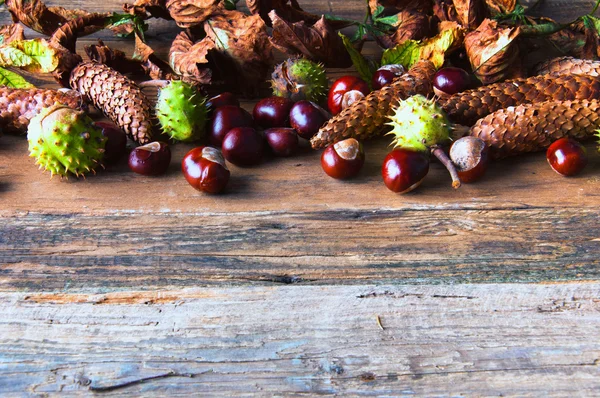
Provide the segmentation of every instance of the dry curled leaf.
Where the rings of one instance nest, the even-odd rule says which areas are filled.
[[[481,82],[485,84],[496,82],[515,75],[520,72],[519,50],[516,40],[519,34],[519,28],[508,28],[499,27],[496,21],[486,19],[476,30],[469,33],[465,36],[465,48],[474,72]]]
[[[122,73],[139,73],[143,72],[140,62],[127,57],[125,53],[119,50],[113,49],[105,45],[103,41],[99,39],[97,44],[85,46],[84,49],[87,55],[90,59],[99,63],[104,64]]]
[[[397,14],[397,28],[394,34],[377,37],[376,38],[381,45],[385,48],[390,48],[409,40],[420,40],[431,35],[431,19],[428,15],[416,10],[406,10]]]
[[[249,95],[256,94],[259,84],[266,79],[274,61],[272,48],[265,24],[258,14],[249,16],[239,11],[225,11],[220,14],[212,17],[204,23],[205,39],[211,39],[215,45],[215,55],[220,58],[220,63],[230,59],[234,74],[230,76],[231,70],[226,71],[230,81],[232,76],[238,81],[234,83]],[[216,62],[212,69],[216,72],[225,65]]]
[[[169,56],[169,65],[176,74],[182,77],[196,82],[202,84],[207,84],[211,82],[212,73],[208,66],[208,53],[216,47],[214,42],[210,39],[203,39],[195,44],[187,32],[180,32],[175,38],[170,49]]]
[[[259,15],[268,26],[271,26],[271,21],[269,14],[273,9],[280,18],[291,23],[303,21],[306,25],[311,25],[317,22],[321,17],[321,16],[304,11],[300,6],[296,0],[246,0],[246,4],[250,12],[254,15]],[[340,29],[349,26],[349,22],[345,21],[330,20],[328,21],[333,29]]]
[[[179,27],[184,28],[191,28],[202,24],[212,15],[216,13],[221,12],[224,8],[220,0],[166,0],[166,7],[170,15],[176,22]]]
[[[132,15],[137,15],[145,19],[152,17],[157,18],[168,19],[172,19],[166,7],[166,0],[136,0],[133,4],[125,3],[123,5],[123,11]]]
[[[69,78],[71,71],[83,60],[76,52],[76,42],[79,37],[93,30],[101,30],[105,25],[107,16],[100,14],[89,14],[89,15],[69,21],[56,30],[50,39],[50,44],[59,54],[59,64],[53,73],[55,80],[65,87],[69,87]]]
[[[5,25],[0,28],[0,45],[9,43],[15,40],[19,41],[21,40],[25,40],[24,31],[22,25],[18,24],[13,24],[9,25]]]
[[[14,22],[20,22],[34,31],[47,35],[51,35],[57,28],[67,21],[67,19],[60,15],[50,10],[42,1],[36,0],[7,0],[5,4],[12,17]]]
[[[301,55],[308,59],[317,62],[322,62],[325,66],[337,68],[349,67],[352,63],[349,55],[344,46],[342,40],[324,17],[323,17],[312,26],[307,26],[303,21],[294,23],[290,23],[280,18],[274,10],[268,15],[271,19],[273,28],[271,43],[275,48],[288,55]]]
[[[486,8],[483,0],[453,0],[454,7],[456,11],[459,23],[470,30],[476,29],[486,17]]]
[[[501,14],[507,14],[513,12],[515,9],[517,2],[516,0],[485,0],[485,2],[492,15]]]

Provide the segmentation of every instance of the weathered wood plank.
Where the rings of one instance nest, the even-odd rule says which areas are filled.
[[[600,275],[599,217],[598,200],[599,182],[593,165],[582,177],[567,180],[555,174],[547,165],[543,154],[522,157],[516,165],[511,159],[494,165],[485,181],[453,190],[444,169],[436,164],[421,189],[409,195],[395,195],[386,189],[379,177],[380,163],[388,149],[385,140],[367,144],[367,164],[360,178],[349,183],[332,180],[320,170],[319,153],[308,153],[297,158],[272,160],[257,168],[232,168],[233,178],[228,195],[208,196],[191,189],[180,173],[179,163],[188,146],[176,145],[171,170],[167,176],[152,178],[132,174],[124,164],[84,180],[61,181],[40,173],[27,156],[26,143],[21,137],[2,137],[6,145],[0,149],[0,172],[2,208],[0,212],[0,286],[4,289],[69,289],[86,287],[122,288],[179,286],[184,287],[222,282],[249,282],[356,283],[393,280],[414,283],[569,280],[597,279]]]
[[[3,294],[0,298],[0,390],[3,396],[82,392],[173,372],[197,376],[154,379],[112,392],[114,396],[132,392],[147,396],[203,394],[221,395],[257,393],[262,395],[303,393],[411,396],[595,396],[600,388],[600,284],[413,286],[213,288],[155,292]]]

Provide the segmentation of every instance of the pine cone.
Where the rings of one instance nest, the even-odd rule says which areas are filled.
[[[45,89],[18,89],[14,88],[0,87],[0,127],[6,131],[21,132],[26,132],[30,121],[34,117],[44,108],[59,103],[74,109],[86,109],[85,103],[82,96],[78,92],[70,90],[64,91]]]
[[[319,131],[311,140],[312,149],[319,149],[346,138],[353,137],[361,141],[382,134],[385,123],[389,121],[388,116],[392,114],[392,109],[401,99],[405,99],[415,94],[430,95],[433,89],[431,83],[436,70],[433,64],[429,61],[419,61],[406,73],[397,78],[392,84],[375,91],[344,109],[324,126]]]
[[[550,73],[558,75],[567,74],[571,74],[595,76],[600,76],[600,61],[584,59],[580,59],[572,57],[560,57],[548,60],[537,65],[535,69],[535,74],[550,74]]]
[[[530,104],[526,104],[499,110],[479,120],[470,130],[470,135],[478,137],[485,141],[490,147],[491,153],[494,158],[499,158],[511,156],[526,152],[538,151],[546,148],[557,139],[567,136],[577,139],[591,138],[600,126],[600,100],[576,100],[574,101],[552,101]]]
[[[78,65],[71,73],[70,84],[73,89],[77,90],[99,109],[118,126],[124,130],[130,138],[139,144],[144,144],[152,141],[152,130],[148,100],[137,85],[129,79],[108,66],[93,62],[85,62]]]
[[[472,126],[479,119],[497,110],[526,103],[534,103],[548,101],[557,101],[587,99],[600,99],[600,77],[577,75],[565,75],[559,76],[547,75],[508,80],[455,94],[448,97],[439,99],[438,102],[453,122],[467,126]]]

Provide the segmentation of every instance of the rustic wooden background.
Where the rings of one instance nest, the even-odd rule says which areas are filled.
[[[51,180],[32,164],[24,137],[0,137],[0,396],[107,393],[118,397],[126,393],[161,396],[256,394],[306,394],[460,396],[599,396],[600,386],[599,156],[590,144],[591,165],[581,177],[562,179],[549,169],[542,153],[495,163],[484,181],[453,191],[447,174],[436,163],[421,189],[402,197],[389,192],[381,182],[380,165],[389,147],[386,139],[366,143],[367,162],[359,178],[349,182],[333,181],[321,172],[318,154],[307,148],[295,158],[271,160],[256,168],[232,168],[232,181],[226,195],[215,197],[193,191],[181,176],[179,162],[191,145],[174,145],[173,161],[166,177],[148,178],[131,173],[124,162],[85,180]],[[301,1],[306,10],[360,19],[364,1]],[[591,9],[594,1],[546,1],[540,12],[566,21]],[[165,54],[176,29],[173,23],[153,20],[148,36],[159,54]],[[55,1],[50,4],[100,11],[120,9],[121,1]],[[109,45],[131,52],[131,42],[102,33],[80,41],[79,48],[101,36]],[[28,76],[43,87],[53,85],[46,76]],[[10,17],[2,9],[0,22],[7,23]],[[331,70],[331,79],[348,71]]]

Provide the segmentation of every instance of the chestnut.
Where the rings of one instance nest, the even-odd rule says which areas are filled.
[[[238,127],[249,127],[253,125],[253,120],[251,115],[245,110],[237,106],[230,105],[226,105],[217,108],[214,110],[212,119],[208,125],[208,133],[210,144],[216,147],[220,147],[226,134],[233,128]]]
[[[257,102],[253,110],[253,114],[254,122],[259,126],[265,129],[275,127],[289,127],[289,114],[294,102],[287,98],[273,96],[271,97],[264,98]]]
[[[209,110],[213,110],[219,107],[228,105],[240,107],[240,103],[237,97],[233,94],[229,92],[224,92],[212,97],[207,101],[206,105]]]
[[[114,164],[127,153],[127,138],[124,132],[112,123],[98,121],[100,122],[95,122],[96,127],[101,129],[103,136],[107,138],[105,146],[105,152],[103,158],[103,163],[106,165]]]
[[[470,88],[471,84],[471,75],[463,69],[454,67],[446,67],[441,69],[434,75],[433,82],[434,93],[439,96],[443,96],[452,95]]]
[[[222,153],[226,160],[238,166],[252,166],[260,163],[263,156],[264,140],[261,134],[251,127],[237,127],[232,129],[226,134],[222,144]]]
[[[129,166],[131,170],[139,174],[150,176],[165,173],[169,166],[171,158],[171,152],[168,143],[156,141],[133,149],[129,156]]]
[[[564,176],[573,176],[579,174],[586,166],[588,161],[585,147],[577,141],[571,138],[563,137],[552,143],[548,149],[546,154],[548,162],[554,171]]]
[[[405,68],[400,64],[392,64],[388,65],[385,65],[379,68],[373,75],[371,83],[373,90],[378,90],[385,86],[391,84],[394,79],[399,76],[405,73]]]
[[[182,171],[186,179],[191,186],[200,191],[214,194],[222,192],[226,187],[230,177],[230,172],[227,167],[221,151],[215,148],[206,146],[193,148],[185,155],[182,161]]]
[[[297,131],[292,128],[287,128],[279,127],[265,130],[264,132],[265,138],[274,155],[282,157],[290,156],[298,150],[299,142]]]
[[[419,186],[428,173],[430,161],[427,153],[400,148],[394,150],[388,154],[384,160],[382,167],[382,177],[387,188],[396,193],[404,193],[412,191]]]
[[[300,137],[307,139],[312,138],[319,130],[322,125],[328,120],[329,116],[325,110],[312,101],[302,100],[295,103],[292,107],[289,114],[290,125],[295,129]]]
[[[450,148],[449,156],[456,169],[458,176],[463,183],[470,183],[476,181],[484,175],[487,169],[490,160],[489,153],[489,146],[480,138],[472,136],[465,136],[455,141]]]
[[[345,179],[354,177],[360,172],[365,160],[365,156],[362,144],[353,138],[349,138],[328,146],[324,151],[321,158],[321,165],[326,174],[333,178],[340,179]]]
[[[328,95],[328,101],[327,105],[330,111],[333,115],[337,115],[342,109],[342,98],[347,91],[357,90],[366,96],[371,91],[367,83],[359,77],[348,75],[340,78],[335,81],[330,88]]]

